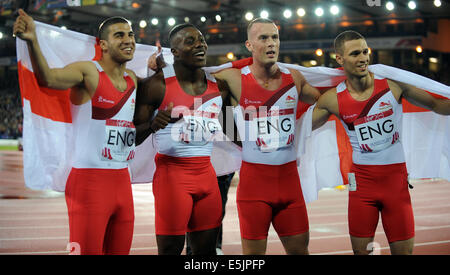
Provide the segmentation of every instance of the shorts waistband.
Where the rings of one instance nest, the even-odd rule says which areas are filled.
[[[165,162],[180,165],[192,166],[195,165],[211,165],[210,156],[205,156],[185,157],[178,157],[170,156],[163,154],[157,153],[155,157],[155,162]]]
[[[381,165],[370,165],[352,164],[352,169],[350,170],[362,171],[360,172],[382,173],[388,173],[402,171],[402,170],[406,171],[406,163],[402,162],[404,163],[400,163]]]

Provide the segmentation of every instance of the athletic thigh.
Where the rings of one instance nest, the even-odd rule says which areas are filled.
[[[220,226],[222,219],[222,200],[214,168],[211,166],[204,170],[197,175],[195,181],[196,188],[192,195],[193,199],[192,213],[188,225],[188,232],[209,230]]]
[[[183,174],[177,171],[173,171],[168,165],[162,164],[158,164],[155,173],[153,181],[153,192],[155,200],[155,231],[157,235],[184,235],[187,231],[187,227],[191,214],[193,203],[192,198],[188,191],[179,184],[183,179]]]
[[[388,178],[389,183],[385,185],[390,187],[385,192],[382,201],[383,206],[381,212],[383,227],[386,234],[387,238],[390,243],[394,242],[407,240],[413,238],[415,234],[414,225],[414,216],[408,186],[406,169],[401,169],[396,173],[391,173]]]

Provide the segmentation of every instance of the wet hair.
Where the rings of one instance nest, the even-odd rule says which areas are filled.
[[[359,33],[355,31],[351,30],[348,30],[341,33],[335,38],[334,43],[334,47],[336,52],[342,54],[343,52],[343,48],[346,41],[364,39],[364,37]]]
[[[256,18],[254,19],[248,24],[247,29],[247,35],[248,35],[250,30],[254,24],[259,23],[263,23],[276,24],[271,19],[263,18],[259,17],[261,18]]]
[[[131,22],[125,18],[123,17],[117,16],[112,17],[108,18],[102,22],[99,26],[98,33],[97,37],[101,40],[107,40],[109,33],[109,26],[120,23],[125,23],[130,25],[131,27]]]
[[[172,40],[178,32],[186,28],[191,27],[197,29],[193,24],[189,23],[185,23],[174,26],[171,30],[170,30],[168,38],[170,45],[172,42]]]

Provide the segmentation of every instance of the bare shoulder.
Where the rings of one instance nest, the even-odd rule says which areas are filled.
[[[337,101],[337,91],[336,87],[333,87],[333,88],[326,90],[321,97],[322,98],[323,96],[324,100],[333,100]]]
[[[389,87],[389,88],[393,89],[392,88],[396,89],[400,89],[400,88],[399,84],[395,81],[390,79],[387,79],[387,80]]]
[[[140,80],[138,87],[138,93],[143,102],[147,102],[148,104],[155,105],[159,105],[162,101],[164,97],[165,91],[165,86],[164,75],[162,71],[159,71],[150,77]]]
[[[91,61],[78,61],[76,62],[75,62],[68,64],[65,68],[73,70],[77,70],[81,72],[86,75],[86,74],[97,73],[98,71],[96,65]]]
[[[236,77],[240,77],[241,73],[241,71],[240,69],[232,68],[227,68],[229,69],[225,69],[213,74],[214,77],[219,80],[227,81],[231,81],[236,79]]]
[[[131,69],[127,69],[125,70],[128,75],[132,78],[136,85],[137,82],[137,78],[138,79],[134,71],[130,70]]]
[[[301,82],[306,81],[305,77],[303,75],[300,71],[290,68],[288,70],[290,71],[291,75],[296,83],[303,83]]]
[[[398,101],[401,97],[403,92],[402,83],[397,83],[399,82],[389,79],[387,79],[388,84],[389,88],[393,94],[396,98]]]
[[[320,108],[328,109],[330,112],[334,113],[338,109],[337,92],[336,88],[331,88],[323,93],[319,98],[317,105]]]

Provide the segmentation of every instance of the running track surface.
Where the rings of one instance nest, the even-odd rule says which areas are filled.
[[[0,151],[0,254],[68,254],[67,247],[69,234],[67,210],[63,193],[35,191],[24,188],[22,157],[22,152]],[[411,194],[415,219],[415,228],[416,232],[414,254],[450,254],[450,182],[442,180],[415,180]],[[310,241],[309,250],[311,254],[337,255],[342,254],[352,254],[347,225],[347,190],[329,189],[319,191],[319,199],[307,205],[310,225]],[[154,202],[150,184],[133,185],[133,192],[135,207],[135,226],[131,254],[139,254],[156,255],[157,251],[154,229]],[[239,227],[236,204],[236,186],[239,178],[235,177],[229,191],[224,221],[223,252],[227,255],[241,255]],[[275,232],[271,226],[268,239],[267,254],[285,254],[282,246]],[[374,241],[379,244],[381,254],[390,254],[388,244],[380,220]]]

